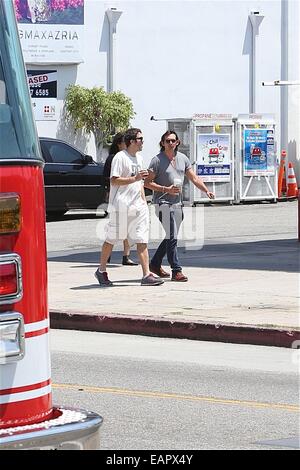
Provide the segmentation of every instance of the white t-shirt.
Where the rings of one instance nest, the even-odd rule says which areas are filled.
[[[117,211],[124,205],[128,208],[135,210],[145,203],[141,195],[141,189],[143,184],[142,180],[122,186],[110,185],[109,203],[108,212],[110,208],[112,208]],[[126,150],[122,150],[115,155],[112,161],[111,172],[110,177],[123,177],[125,178],[135,176],[143,167],[143,161],[141,155],[131,156]]]

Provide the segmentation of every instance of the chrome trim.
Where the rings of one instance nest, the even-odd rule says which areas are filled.
[[[55,409],[62,414],[57,418],[48,420],[44,422],[35,424],[4,429],[0,430],[0,450],[24,450],[28,449],[61,450],[98,450],[100,442],[100,432],[99,428],[103,421],[102,417],[95,413],[83,410],[66,407],[60,407]]]
[[[0,305],[6,304],[10,304],[15,303],[21,300],[23,296],[22,272],[21,257],[16,253],[0,253],[0,265],[7,264],[11,264],[12,262],[16,264],[17,280],[17,289],[16,293],[7,295],[0,295]]]
[[[4,322],[8,326],[10,324],[18,322],[17,329],[17,339],[16,337],[18,349],[17,353],[10,353],[9,349],[5,350],[5,342],[3,339],[3,351],[1,347],[0,348],[0,364],[5,364],[18,361],[22,359],[25,355],[25,337],[24,322],[23,315],[18,312],[0,312],[0,346],[2,342],[1,335],[1,327]]]

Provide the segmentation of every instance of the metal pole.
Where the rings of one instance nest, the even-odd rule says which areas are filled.
[[[115,8],[111,8],[110,10],[106,10],[106,14],[109,22],[109,43],[108,66],[108,91],[111,92],[115,90],[115,56],[116,34],[116,26],[119,19],[123,11],[119,11]]]
[[[298,193],[298,240],[300,243],[300,190]]]
[[[250,113],[252,114],[256,113],[256,38],[259,32],[259,27],[264,17],[259,11],[253,11],[249,16],[250,21],[252,26],[252,43],[251,66],[251,78],[250,83],[251,81],[250,96]]]
[[[256,36],[255,27],[252,23],[252,52],[251,73],[251,90],[250,109],[250,113],[255,113],[256,111],[256,85],[255,87],[256,81]]]
[[[288,55],[289,51],[288,42],[288,0],[282,0],[281,3],[281,79],[285,82],[288,78]],[[285,86],[280,89],[280,143],[281,149],[287,149],[288,145],[288,90]]]

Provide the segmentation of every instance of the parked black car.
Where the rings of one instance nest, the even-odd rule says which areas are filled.
[[[94,161],[92,157],[83,153],[71,145],[61,140],[51,138],[41,137],[40,142],[43,157],[45,161],[44,172],[46,207],[46,213],[49,215],[62,215],[67,211],[71,209],[97,209],[99,205],[104,203],[107,197],[107,187],[106,180],[103,175],[103,170],[104,164],[100,164]]]

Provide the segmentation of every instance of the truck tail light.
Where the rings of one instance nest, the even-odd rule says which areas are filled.
[[[12,254],[0,254],[0,304],[5,304],[12,303],[16,302],[21,299],[22,295],[22,284],[21,261],[20,256],[14,253]]]
[[[16,233],[20,232],[21,224],[20,198],[18,194],[14,193],[0,193],[0,234],[7,234]]]
[[[17,291],[17,273],[16,264],[12,262],[13,263],[4,264],[0,265],[0,296],[4,296],[11,295],[15,294]]]

